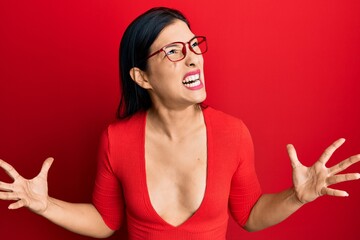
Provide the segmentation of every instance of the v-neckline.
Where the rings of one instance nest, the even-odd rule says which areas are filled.
[[[146,127],[147,117],[147,110],[143,114],[143,124],[142,135],[141,150],[140,148],[141,154],[141,159],[142,163],[140,164],[142,173],[142,181],[144,192],[144,201],[152,215],[160,222],[165,225],[171,228],[178,229],[183,227],[193,220],[196,216],[200,214],[205,204],[206,206],[208,192],[212,182],[208,180],[211,179],[211,176],[212,155],[211,150],[211,132],[208,124],[209,124],[206,114],[206,109],[202,109],[202,112],[206,130],[207,152],[207,159],[206,178],[206,182],[204,194],[200,205],[194,213],[183,222],[179,225],[175,226],[163,219],[155,209],[151,202],[150,195],[147,183],[146,163],[145,152]]]

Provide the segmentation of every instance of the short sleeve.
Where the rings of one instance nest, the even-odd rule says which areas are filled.
[[[104,221],[112,230],[116,230],[120,228],[124,218],[124,203],[122,190],[121,185],[118,180],[112,169],[111,164],[110,147],[109,138],[107,129],[101,136],[99,149],[98,156],[98,163],[96,176],[94,189],[93,194],[93,203],[97,210],[98,210]]]
[[[237,169],[232,178],[229,201],[229,208],[232,215],[236,222],[242,226],[246,224],[248,218],[253,207],[261,195],[262,191],[255,171],[254,160],[254,149],[252,140],[249,132],[246,126],[241,122],[240,131],[240,141],[237,145],[239,149],[238,150],[239,164]]]

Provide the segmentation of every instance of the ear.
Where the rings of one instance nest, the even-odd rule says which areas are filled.
[[[141,87],[145,89],[150,89],[152,88],[149,82],[145,72],[140,69],[136,67],[134,67],[130,69],[129,73],[133,81],[135,82]]]

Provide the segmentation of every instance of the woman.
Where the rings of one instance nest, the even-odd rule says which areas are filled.
[[[288,144],[288,150],[293,170],[293,187],[277,194],[262,194],[254,169],[252,140],[249,133],[242,121],[201,104],[206,97],[202,54],[207,51],[206,38],[192,33],[188,22],[180,12],[166,8],[155,8],[141,15],[130,24],[123,36],[120,48],[120,69],[123,94],[119,109],[119,121],[109,126],[102,136],[100,147],[98,170],[94,191],[93,203],[75,204],[52,198],[47,193],[47,173],[54,159],[49,158],[45,161],[39,175],[31,180],[24,179],[9,163],[0,160],[0,165],[15,181],[11,183],[0,182],[0,199],[16,201],[8,206],[11,210],[25,207],[57,224],[74,232],[88,236],[102,238],[109,236],[127,220],[129,239],[225,239],[229,211],[241,226],[250,231],[257,231],[278,223],[293,213],[303,205],[323,195],[348,196],[345,191],[328,188],[329,185],[345,181],[359,179],[359,173],[336,175],[360,160],[360,155],[353,156],[330,168],[324,166],[334,151],[343,144],[344,138],[335,141],[312,167],[306,168],[298,161],[294,147]]]

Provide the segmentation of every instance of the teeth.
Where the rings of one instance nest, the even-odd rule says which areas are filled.
[[[199,80],[200,76],[200,74],[193,74],[195,75],[191,75],[187,77],[183,80],[183,84],[192,84],[196,82],[200,82],[199,81],[195,81],[195,80]]]
[[[200,85],[201,81],[200,83],[200,80],[196,80],[192,82],[185,83],[183,84],[187,87],[195,87],[199,85]]]

